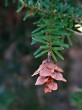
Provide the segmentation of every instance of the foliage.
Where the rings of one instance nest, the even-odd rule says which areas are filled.
[[[60,59],[64,60],[64,58],[60,52],[60,51],[65,49],[66,47],[68,50],[69,46],[72,46],[74,40],[76,40],[76,39],[73,34],[76,30],[78,33],[77,27],[74,26],[77,24],[81,24],[82,13],[82,9],[80,7],[76,6],[72,6],[72,5],[69,1],[55,0],[45,0],[47,1],[39,0],[34,1],[32,0],[18,0],[18,7],[17,12],[19,12],[23,10],[23,8],[26,8],[26,13],[23,19],[24,21],[30,16],[39,16],[39,20],[33,23],[37,25],[37,27],[36,29],[32,31],[32,45],[38,42],[39,42],[41,46],[38,48],[34,54],[35,56],[35,58],[37,58],[43,55],[49,53],[47,52],[51,52],[51,56],[56,63],[57,60],[57,55]],[[7,7],[8,3],[8,0],[5,0],[5,4]],[[16,0],[12,0],[13,4],[15,1]]]
[[[7,91],[5,90],[1,92],[0,95],[0,109],[4,110],[8,110],[8,106],[12,103],[14,99],[13,96],[10,91]]]
[[[72,105],[76,106],[79,110],[82,110],[82,92],[74,92],[76,93],[72,93],[71,97]]]

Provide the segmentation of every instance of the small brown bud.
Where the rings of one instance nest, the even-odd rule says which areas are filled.
[[[33,13],[34,12],[34,8],[32,8],[31,10],[30,8],[30,13]]]
[[[54,14],[56,14],[57,10],[54,10]]]

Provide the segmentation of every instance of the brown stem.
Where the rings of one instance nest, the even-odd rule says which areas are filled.
[[[48,59],[51,59],[51,55],[52,51],[49,51],[48,54]]]
[[[43,13],[49,15],[51,14],[39,8],[33,7],[33,9]],[[25,4],[23,0],[20,0],[20,1],[22,5],[23,6],[27,9],[31,9],[31,7],[30,7],[26,4]]]

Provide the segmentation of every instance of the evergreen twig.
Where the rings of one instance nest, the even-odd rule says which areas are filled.
[[[43,10],[41,8],[33,7],[33,9],[45,14],[50,15],[50,13]],[[25,4],[23,0],[20,0],[21,3],[23,7],[25,7],[27,9],[31,9],[31,7],[26,4]]]

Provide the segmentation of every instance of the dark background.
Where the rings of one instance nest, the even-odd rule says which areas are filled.
[[[52,93],[45,94],[43,88],[44,90],[44,86],[34,86],[37,76],[33,78],[31,76],[36,69],[38,68],[45,56],[41,57],[42,58],[35,59],[33,55],[33,52],[38,48],[39,44],[33,45],[32,47],[31,42],[31,31],[37,27],[32,23],[38,19],[38,17],[30,17],[24,22],[22,19],[25,13],[25,10],[19,13],[16,13],[17,5],[16,3],[9,3],[8,7],[5,7],[3,0],[0,0],[0,110],[79,110],[79,108],[82,110],[82,94],[82,90],[79,88],[82,88],[82,35],[80,34],[74,35],[79,39],[79,43],[74,43],[74,46],[62,52],[63,56],[65,57],[65,61],[58,60],[58,65],[64,69],[64,73],[63,74],[67,81],[66,83],[60,82],[58,82],[59,88],[57,91],[53,91]],[[79,97],[77,94],[78,100],[73,98],[77,96],[73,94],[76,92],[81,92],[78,94],[81,94]],[[81,7],[81,3],[77,3],[80,5]],[[80,102],[77,101],[80,100]],[[80,106],[81,106],[81,107],[77,107]]]

